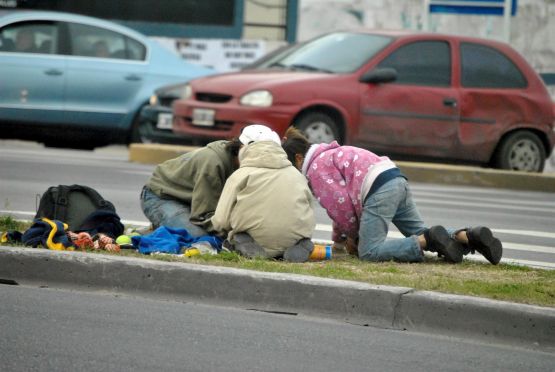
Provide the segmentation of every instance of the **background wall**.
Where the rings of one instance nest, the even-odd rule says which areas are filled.
[[[299,0],[298,40],[302,41],[323,33],[341,29],[351,29],[360,27],[371,28],[402,29],[422,30],[423,0]],[[538,72],[555,72],[555,0],[518,0],[517,16],[512,17],[510,44],[524,56]],[[430,31],[502,40],[502,17],[494,16],[464,16],[444,14],[430,14]]]

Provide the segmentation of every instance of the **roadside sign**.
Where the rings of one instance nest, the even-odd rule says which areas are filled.
[[[504,14],[505,0],[429,0],[429,13],[446,13],[472,15],[494,15],[503,16]],[[515,17],[517,8],[517,0],[511,0],[511,10],[510,14]]]
[[[510,21],[511,17],[516,15],[518,5],[516,0],[424,0],[423,26],[425,31],[429,29],[429,14],[434,13],[446,13],[464,15],[468,15],[503,16],[503,35],[506,42],[510,42]]]

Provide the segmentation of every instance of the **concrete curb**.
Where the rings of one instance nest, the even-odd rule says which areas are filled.
[[[126,257],[40,249],[2,247],[0,251],[0,277],[4,282],[12,280],[20,284],[91,290],[106,290],[136,295],[147,293],[158,297],[211,303],[248,309],[289,314],[330,318],[361,325],[420,332],[431,332],[449,336],[478,339],[483,341],[515,345],[552,351],[555,350],[555,309],[509,303],[465,296],[445,295],[432,292],[416,291],[410,288],[369,285],[362,283],[290,274],[257,272],[248,270],[159,261]]]
[[[147,164],[158,164],[186,153],[198,148],[193,146],[166,145],[164,144],[144,144],[134,143],[129,145],[129,161]]]
[[[404,174],[413,182],[456,185],[462,185],[520,190],[550,192],[555,193],[555,174],[536,174],[521,172],[499,170],[476,167],[429,163],[403,162],[396,162]],[[195,149],[198,147],[155,144],[132,144],[129,148],[129,161],[148,164],[157,164]]]
[[[410,181],[415,182],[472,186],[496,188],[530,191],[551,192],[555,192],[555,174],[547,174],[531,173],[501,170],[467,166],[452,165],[410,162],[396,162],[403,173],[407,176]]]
[[[498,301],[467,296],[461,296],[425,291],[416,291],[402,295],[397,311],[394,327],[422,332],[431,332],[438,331],[446,335],[454,334],[458,336],[484,340],[484,341],[501,339],[518,343],[528,346],[532,343],[536,346],[546,347],[555,350],[555,308],[549,308]]]

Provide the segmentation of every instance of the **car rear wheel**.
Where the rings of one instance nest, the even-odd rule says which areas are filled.
[[[544,167],[546,157],[544,147],[539,137],[534,133],[527,131],[519,131],[513,133],[506,137],[500,145],[496,154],[494,164],[497,168],[531,172],[542,172]]]
[[[333,141],[340,141],[340,137],[338,125],[334,119],[327,114],[320,112],[310,112],[300,117],[295,126],[304,133],[304,134],[311,143],[329,143]]]

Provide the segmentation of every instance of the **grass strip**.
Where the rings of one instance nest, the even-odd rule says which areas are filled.
[[[175,262],[185,262],[198,264],[231,267],[266,272],[290,273],[320,277],[355,281],[376,285],[384,285],[410,287],[415,289],[481,297],[505,301],[544,306],[555,307],[555,271],[510,264],[500,264],[496,266],[485,263],[466,260],[461,264],[453,265],[432,257],[426,257],[425,262],[413,264],[392,262],[373,263],[364,262],[344,254],[335,254],[332,260],[302,263],[291,263],[277,260],[247,259],[233,252],[216,255],[204,255],[189,257],[177,255],[142,255],[133,250],[123,250],[119,253],[108,253],[104,251],[89,251],[93,253],[109,254]],[[31,223],[18,221],[9,216],[0,216],[0,231],[14,230],[23,231],[29,227]]]

